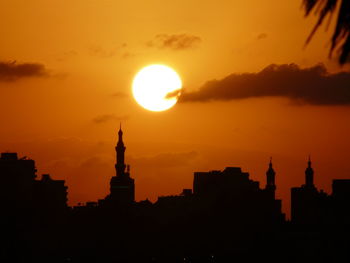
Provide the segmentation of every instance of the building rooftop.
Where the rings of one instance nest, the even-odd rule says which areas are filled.
[[[1,160],[12,160],[10,161],[18,160],[18,158],[17,153],[5,152],[3,153],[1,153]]]

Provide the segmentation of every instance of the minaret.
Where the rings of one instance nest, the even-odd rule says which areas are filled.
[[[124,158],[126,147],[124,146],[123,139],[122,140],[123,133],[121,128],[121,124],[120,123],[120,128],[118,132],[118,140],[116,148],[115,146],[116,154],[116,162],[115,166],[116,172],[117,177],[124,176],[125,174],[125,169],[126,167],[125,162],[125,158]]]
[[[314,172],[312,167],[311,166],[311,160],[310,155],[308,161],[308,166],[305,171],[305,186],[307,187],[314,188],[313,178]]]
[[[274,199],[275,197],[275,192],[276,188],[275,181],[275,172],[272,166],[272,156],[270,159],[268,171],[267,169],[266,174],[266,185],[265,189],[270,192]]]
[[[134,201],[134,194],[135,190],[134,179],[130,177],[130,170],[129,166],[130,165],[126,166],[125,161],[125,152],[126,148],[124,145],[122,135],[123,137],[123,133],[120,124],[120,128],[118,132],[118,140],[117,144],[115,148],[116,152],[116,162],[115,166],[116,172],[116,176],[111,177],[110,186],[110,194],[107,198],[107,202],[112,205],[117,206],[131,205]]]

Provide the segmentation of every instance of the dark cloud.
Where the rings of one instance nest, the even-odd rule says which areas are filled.
[[[127,43],[123,43],[117,46],[113,46],[108,48],[98,45],[93,45],[88,48],[89,55],[92,56],[102,58],[111,58],[117,56],[121,57],[123,59],[127,59],[136,56],[136,54],[131,51],[129,46]]]
[[[128,116],[117,116],[113,114],[103,114],[105,115],[100,115],[96,117],[92,120],[94,123],[99,124],[105,123],[111,121],[120,121],[128,119]]]
[[[261,40],[267,38],[268,35],[266,33],[262,33],[257,36],[257,40]]]
[[[31,77],[44,77],[49,75],[43,64],[35,63],[25,63],[19,64],[15,61],[9,62],[1,62],[0,60],[0,81],[15,81],[22,78]]]
[[[155,36],[154,40],[148,42],[146,46],[161,48],[161,49],[166,48],[174,50],[183,50],[193,48],[197,46],[201,41],[201,38],[197,36],[193,35],[183,34],[171,34],[173,35],[165,34],[159,34]]]
[[[165,97],[167,99],[171,99],[175,98],[178,99],[180,97],[181,93],[181,89],[177,89],[177,90],[167,93]]]
[[[287,64],[277,65],[273,64],[268,66],[258,73],[254,73],[232,74],[220,80],[213,80],[206,83],[197,91],[189,93],[185,93],[180,97],[180,101],[184,102],[193,101],[203,101],[219,100],[224,101],[257,97],[286,97],[299,104],[326,105],[350,105],[350,72],[329,73],[323,64],[319,64],[308,68],[301,68],[295,64]]]

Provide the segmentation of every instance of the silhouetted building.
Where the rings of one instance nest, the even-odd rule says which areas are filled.
[[[54,213],[58,214],[67,209],[67,188],[64,180],[53,180],[46,174],[42,176],[41,180],[35,180],[36,174],[35,162],[25,157],[19,159],[16,153],[2,153],[0,160],[0,180],[2,187],[0,193],[1,199],[3,203],[3,207],[8,210],[20,213],[26,213],[29,215],[34,215],[34,212],[38,214],[49,213]]]
[[[126,148],[123,141],[123,133],[120,126],[118,134],[118,140],[116,148],[115,146],[116,154],[116,165],[115,163],[116,176],[111,177],[110,186],[110,194],[106,197],[105,201],[109,205],[129,205],[134,203],[135,188],[134,183],[134,179],[130,177],[130,166],[125,164],[125,152]]]
[[[64,213],[67,209],[67,187],[64,180],[53,180],[49,174],[43,174],[41,180],[36,180],[34,184],[34,193],[36,205],[40,211],[46,211],[47,213],[55,215]]]
[[[350,201],[350,179],[334,179],[332,185],[332,197],[338,200]]]
[[[241,171],[241,168],[237,167],[226,167],[224,171],[215,170],[208,172],[194,172],[193,190],[194,194],[200,196],[207,197],[212,196],[216,196],[231,195],[235,193],[240,192],[241,190],[246,192],[249,191],[253,192],[259,189],[259,182],[256,182],[249,179],[249,174]]]
[[[272,158],[270,158],[269,168],[268,169],[266,173],[266,183],[265,190],[271,197],[271,198],[275,199],[275,193],[276,189],[275,180],[275,172],[272,166]]]
[[[339,224],[350,224],[350,179],[335,179],[332,183],[331,207],[330,212],[331,210],[332,219],[334,223]]]
[[[315,186],[313,181],[314,177],[314,172],[311,166],[311,162],[310,157],[308,161],[308,166],[305,171],[305,184],[300,187],[295,187],[291,189],[291,219],[293,223],[309,225],[322,223],[325,219],[325,215],[327,194],[322,191],[320,193]]]
[[[274,178],[275,174],[272,168],[272,164],[270,161],[270,167],[268,171],[268,186],[264,189],[260,189],[258,182],[249,179],[249,173],[244,172],[238,167],[228,167],[221,171],[199,172],[194,172],[193,193],[203,202],[215,206],[216,208],[221,207],[222,210],[226,210],[227,215],[233,215],[235,220],[244,222],[267,223],[282,223],[284,220],[284,215],[281,211],[281,200],[275,200],[275,187]]]
[[[32,201],[33,184],[36,177],[36,173],[35,162],[25,157],[19,159],[16,153],[7,153],[1,153],[0,164],[0,182],[2,186],[0,193],[0,197],[4,206],[9,209],[13,210],[24,209],[29,209],[32,205],[33,199]]]
[[[183,196],[187,196],[185,197],[192,196],[192,189],[183,189],[182,193],[180,194]]]
[[[174,204],[176,204],[180,206],[186,202],[192,197],[193,197],[192,190],[193,189],[183,189],[182,193],[179,195],[160,196],[159,195],[157,202],[154,204],[157,206],[161,206],[170,208],[174,206]]]

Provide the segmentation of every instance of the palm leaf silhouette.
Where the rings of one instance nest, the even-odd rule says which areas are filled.
[[[336,11],[337,5],[340,5],[338,11],[336,20],[336,26],[333,33],[331,40],[330,57],[333,51],[339,46],[339,63],[342,64],[349,62],[348,58],[350,50],[350,0],[303,0],[303,3],[306,14],[304,15],[308,16],[314,9],[319,17],[317,22],[314,27],[306,41],[308,44],[312,38],[314,34],[321,25],[328,14],[331,18],[335,11]]]

